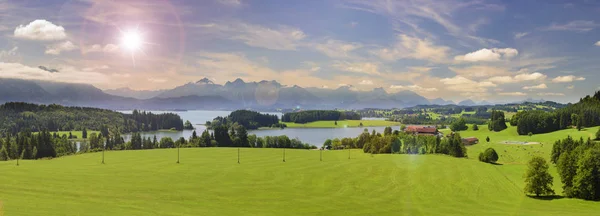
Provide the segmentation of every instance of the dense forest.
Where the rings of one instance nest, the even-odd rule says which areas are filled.
[[[324,110],[310,110],[306,111],[301,111],[297,112],[285,113],[282,118],[283,123],[284,122],[305,123],[324,120],[325,121],[350,120],[360,120],[361,116],[355,112],[346,111]]]
[[[11,136],[9,133],[6,137],[0,138],[0,161],[5,160],[18,159],[27,159],[50,158],[73,154],[77,152],[77,148],[76,144],[68,139],[67,134],[60,137],[55,134],[57,133],[51,134],[48,130],[44,130],[38,133],[33,133],[29,131],[20,132],[15,136]]]
[[[553,147],[551,155],[551,160],[556,166],[563,185],[564,194],[568,197],[590,200],[600,200],[600,144],[589,139],[585,141],[582,139],[576,140],[569,137],[565,139],[556,141]]]
[[[224,126],[228,128],[232,127],[236,123],[248,129],[257,129],[261,127],[285,127],[285,125],[279,123],[279,118],[277,115],[263,114],[255,111],[243,110],[237,110],[227,115],[229,116],[221,117],[221,116],[214,118],[212,122],[206,122],[206,126],[212,129],[214,129],[220,126]]]
[[[511,125],[517,126],[517,130],[520,135],[546,133],[574,126],[579,129],[586,127],[591,127],[600,125],[600,90],[591,96],[582,97],[578,103],[569,105],[565,107],[552,112],[548,112],[537,110],[518,112],[510,121]]]
[[[183,121],[178,115],[170,113],[160,114],[155,114],[148,112],[141,112],[134,110],[132,114],[125,114],[109,110],[93,108],[75,107],[67,107],[59,105],[41,105],[26,103],[7,103],[0,106],[0,133],[9,133],[14,135],[21,131],[28,130],[35,132],[41,131],[45,129],[50,131],[95,130],[99,130],[104,126],[124,133],[129,132],[146,131],[150,131],[162,129],[168,129],[183,130]]]

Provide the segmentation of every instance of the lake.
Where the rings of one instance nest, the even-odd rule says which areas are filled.
[[[291,138],[299,138],[302,142],[311,144],[320,147],[326,139],[342,138],[351,137],[356,137],[366,129],[370,132],[373,130],[382,133],[385,127],[364,127],[362,128],[291,128],[281,129],[251,130],[247,132],[250,134],[255,134],[260,137],[269,136],[275,136],[286,135]],[[194,126],[199,137],[206,128],[203,124],[207,121],[211,121],[218,116],[228,116],[232,111],[216,111],[194,110],[192,111],[149,111],[153,113],[163,113],[168,112],[180,115],[184,121],[189,120]],[[192,134],[194,130],[186,130],[182,131],[163,131],[143,132],[142,137],[150,137],[157,136],[158,141],[163,137],[170,137],[174,140],[178,139],[181,137],[188,139]],[[260,112],[262,113],[278,115],[281,119],[282,113],[272,112]],[[127,141],[131,139],[131,134],[126,134],[122,137]],[[392,130],[399,130],[400,126],[393,126]],[[130,113],[133,111],[118,111],[125,113]]]

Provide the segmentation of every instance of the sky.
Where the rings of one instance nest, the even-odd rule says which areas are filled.
[[[593,1],[561,1],[557,0],[531,1],[383,0],[156,0],[151,1],[131,0],[0,0],[0,77],[9,78],[34,79],[91,84],[101,89],[128,88],[140,90],[168,89],[206,77],[220,84],[240,78],[247,81],[275,80],[287,86],[315,87],[332,89],[350,85],[359,92],[383,87],[388,93],[409,90],[431,99],[462,100],[512,101],[529,98],[571,102],[600,89],[600,60],[600,4]]]

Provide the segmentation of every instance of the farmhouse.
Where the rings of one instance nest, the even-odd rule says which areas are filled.
[[[474,137],[468,137],[466,138],[462,138],[462,141],[464,145],[471,145],[478,144],[479,140],[478,138]]]
[[[405,130],[405,132],[414,134],[415,135],[421,135],[430,136],[434,136],[439,134],[439,132],[436,127],[432,126],[408,126]]]

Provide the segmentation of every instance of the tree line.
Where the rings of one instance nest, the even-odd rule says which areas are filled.
[[[220,126],[224,126],[228,128],[236,123],[250,130],[257,129],[261,127],[285,127],[285,125],[279,123],[279,118],[277,115],[263,114],[255,111],[243,110],[237,110],[227,115],[229,116],[221,117],[221,116],[214,118],[212,122],[206,122],[206,126],[209,128],[216,128]]]
[[[591,127],[600,125],[600,90],[592,96],[589,95],[583,98],[577,103],[569,105],[552,112],[547,112],[539,110],[524,111],[516,114],[510,121],[511,125],[517,126],[517,130],[520,135],[546,133],[567,128],[573,126],[579,129],[586,127]]]
[[[575,198],[579,198],[589,200],[600,200],[600,143],[594,142],[590,139],[586,140],[581,139],[576,140],[570,137],[556,141],[554,144],[551,155],[551,162],[556,164],[557,169],[563,185],[564,194],[568,197]]]
[[[59,136],[56,133],[52,134],[47,130],[43,130],[37,133],[33,133],[28,130],[21,132],[14,136],[8,134],[4,137],[0,138],[0,160],[25,159],[29,159],[50,158],[73,154],[77,153],[77,147],[75,143],[69,140],[66,134]]]
[[[29,130],[33,132],[37,132],[45,130],[52,131],[71,131],[75,130],[80,131],[84,129],[93,130],[99,130],[104,126],[124,133],[128,132],[149,131],[164,129],[168,129],[183,130],[183,121],[178,115],[170,113],[156,114],[134,110],[132,114],[125,114],[109,110],[93,108],[75,107],[67,107],[53,104],[49,105],[40,105],[28,103],[16,102],[12,102],[0,105],[0,133],[9,133],[15,136],[19,131]]]
[[[305,123],[324,120],[325,121],[350,120],[360,120],[361,116],[358,113],[349,111],[322,110],[309,110],[305,111],[285,113],[282,117],[282,121],[284,122]]]
[[[336,149],[359,148],[364,150],[362,152],[374,154],[387,154],[391,153],[402,154],[444,154],[456,157],[467,157],[467,150],[462,142],[462,139],[458,133],[455,133],[446,138],[442,138],[435,136],[429,136],[415,135],[408,133],[397,131],[399,130],[392,131],[391,127],[386,127],[383,134],[378,133],[374,130],[370,133],[365,129],[357,138],[347,138],[330,140],[326,140],[323,146],[328,149]]]

